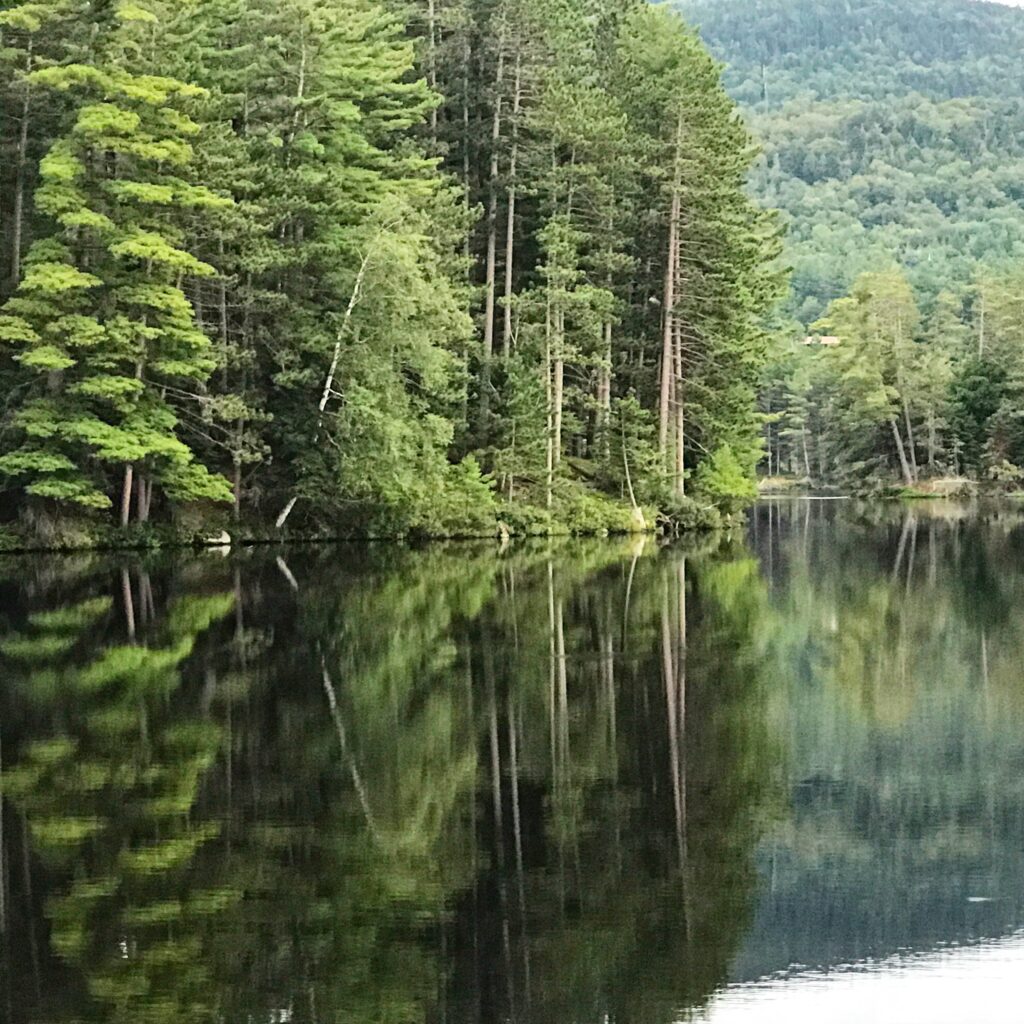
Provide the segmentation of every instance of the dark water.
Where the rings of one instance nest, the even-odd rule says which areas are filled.
[[[326,548],[168,559],[52,558],[0,562],[0,822],[0,1022],[295,1022],[601,1024],[605,1022],[888,1021],[894,1024],[1018,1021],[1024,941],[1024,521],[1008,513],[980,518],[933,506],[872,512],[841,503],[777,503],[757,508],[746,535],[667,548],[650,541],[569,542],[512,548]]]

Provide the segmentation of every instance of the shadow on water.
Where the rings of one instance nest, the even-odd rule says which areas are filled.
[[[170,1022],[183,1020],[465,1022],[668,1022],[698,1011],[724,985],[805,964],[829,964],[1005,933],[1023,920],[1014,881],[1024,867],[1024,707],[1018,658],[1018,525],[927,519],[876,521],[850,508],[773,503],[753,515],[748,537],[666,548],[645,540],[485,548],[330,548],[150,561],[28,559],[0,564],[1,654],[0,1021]]]

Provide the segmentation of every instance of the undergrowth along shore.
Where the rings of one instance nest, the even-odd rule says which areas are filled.
[[[708,533],[734,526],[750,501],[713,501],[705,496],[679,497],[661,507],[632,505],[582,487],[568,501],[564,497],[549,507],[521,502],[464,510],[464,515],[450,517],[442,529],[390,529],[387,520],[340,515],[336,521],[295,517],[284,530],[269,522],[246,520],[235,521],[207,505],[184,508],[173,521],[117,527],[100,517],[42,514],[37,510],[31,520],[14,520],[0,525],[0,553],[59,552],[90,550],[199,548],[341,541],[428,541],[563,537],[627,536],[645,534],[674,536],[686,533]]]

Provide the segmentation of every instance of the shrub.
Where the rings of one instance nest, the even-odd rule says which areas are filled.
[[[441,487],[425,501],[419,517],[413,527],[413,531],[435,537],[476,537],[493,536],[497,532],[498,508],[495,498],[493,478],[482,473],[479,463],[473,456],[467,456],[460,463],[448,466]]]
[[[735,514],[757,498],[756,482],[745,470],[729,445],[724,445],[701,463],[695,476],[695,490],[698,495],[705,497],[727,515]]]
[[[663,506],[659,518],[659,525],[664,532],[674,535],[694,531],[710,531],[720,529],[723,525],[722,514],[715,505],[698,501],[688,496],[677,496]]]
[[[497,517],[511,536],[545,536],[561,532],[566,532],[564,527],[559,526],[549,510],[542,506],[521,502],[501,505]]]
[[[571,534],[629,533],[637,531],[632,509],[593,490],[583,487],[574,487],[568,494],[560,495],[555,511],[557,517]]]

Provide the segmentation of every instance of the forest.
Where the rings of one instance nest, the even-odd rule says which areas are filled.
[[[636,0],[10,0],[0,3],[0,421],[0,542],[74,546],[100,538],[348,536],[441,536],[614,531],[713,524],[751,499],[763,442],[756,396],[771,345],[767,315],[784,288],[779,224],[744,189],[756,146],[720,82],[720,67],[675,11]]]
[[[969,0],[774,0],[701,2],[684,5],[716,56],[727,63],[726,82],[765,151],[751,173],[752,195],[781,211],[788,232],[784,263],[792,268],[792,288],[761,394],[767,449],[762,472],[853,490],[926,489],[933,480],[951,477],[1001,491],[1019,491],[1024,483],[1024,434],[1021,427],[1024,362],[1024,149],[1024,75],[1019,58],[1024,44],[1024,12]],[[804,344],[820,337],[840,339],[840,345]]]

